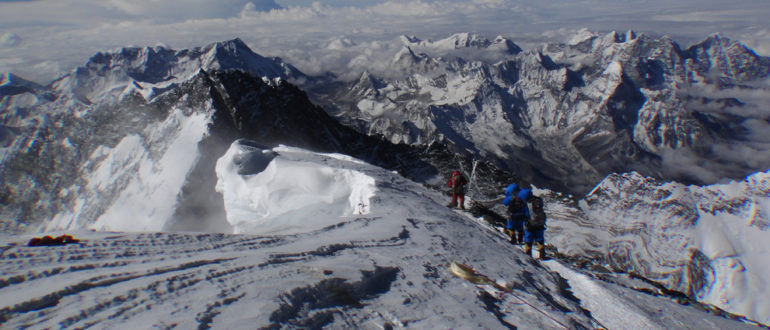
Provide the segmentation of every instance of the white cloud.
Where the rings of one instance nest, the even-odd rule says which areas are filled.
[[[714,10],[712,11],[696,11],[671,14],[663,14],[652,16],[651,19],[655,21],[686,22],[706,22],[712,24],[718,22],[732,22],[734,20],[752,16],[751,10]]]
[[[125,13],[142,17],[147,17],[173,19],[223,18],[235,16],[239,14],[244,10],[253,11],[267,11],[281,8],[272,0],[219,0],[215,1],[207,0],[133,0],[129,1],[123,0],[110,0],[101,4]]]
[[[20,44],[22,40],[19,36],[13,33],[9,32],[0,35],[0,47],[12,47],[16,46]]]

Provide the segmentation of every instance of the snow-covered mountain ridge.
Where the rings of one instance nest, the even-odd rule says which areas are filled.
[[[369,137],[341,125],[307,99],[304,93],[285,79],[303,79],[301,74],[291,75],[290,66],[255,54],[239,39],[188,50],[174,51],[162,48],[130,48],[95,55],[82,67],[44,87],[32,88],[17,78],[4,80],[28,87],[11,89],[2,99],[2,188],[0,192],[2,223],[6,231],[26,230],[27,225],[33,228],[92,228],[124,230],[125,217],[141,217],[145,225],[137,230],[183,230],[210,231],[223,228],[224,212],[221,195],[215,191],[215,162],[237,138],[248,138],[266,146],[285,144],[318,151],[346,153],[399,172],[426,183],[469,161],[453,155],[441,146],[421,148],[393,144],[375,137]],[[515,178],[483,164],[480,168],[491,169],[478,182],[498,180],[500,185]]]
[[[216,164],[238,138],[250,138],[267,149],[281,142],[318,151],[344,153],[403,174],[398,181],[383,184],[395,190],[412,191],[418,186],[403,178],[443,187],[447,172],[460,168],[470,177],[469,197],[481,201],[493,200],[507,184],[518,179],[483,162],[475,162],[447,151],[440,143],[414,147],[398,145],[358,133],[339,124],[310,102],[300,89],[286,81],[289,77],[281,63],[249,66],[263,58],[250,51],[243,43],[236,40],[188,50],[166,52],[158,49],[128,49],[100,54],[72,73],[45,87],[8,75],[2,83],[2,189],[0,195],[3,231],[92,229],[134,231],[250,232],[265,225],[249,222],[271,213],[278,233],[289,219],[298,223],[318,213],[327,213],[319,223],[334,223],[337,215],[370,217],[357,206],[376,203],[365,177],[325,168],[318,170],[320,181],[308,180],[317,187],[329,186],[331,181],[362,183],[357,194],[345,187],[320,194],[335,207],[317,206],[286,215],[275,210],[295,205],[289,200],[279,208],[250,208],[272,194],[251,189],[254,183],[286,192],[280,180],[256,176],[235,177],[244,189],[220,188]],[[670,288],[763,323],[765,301],[749,295],[754,287],[765,283],[751,274],[766,267],[743,243],[713,244],[714,237],[705,233],[737,233],[747,237],[767,237],[763,183],[734,186],[741,198],[719,198],[673,183],[663,185],[636,175],[613,175],[578,208],[554,198],[548,202],[552,220],[547,240],[571,257],[588,256],[596,262],[654,279]],[[403,54],[407,70],[435,70],[435,64],[453,60],[460,72],[489,76],[490,63],[465,61],[460,58],[438,59],[413,50],[438,44],[409,39],[413,44]],[[592,83],[614,87],[633,81],[615,61]],[[443,96],[487,100],[445,78],[432,80],[438,86],[455,86],[439,92]],[[714,228],[715,216],[740,217],[756,213],[749,227]],[[486,136],[488,142],[530,141],[530,137],[499,134]],[[417,97],[406,92],[393,99],[418,105],[428,94]],[[727,135],[740,127],[724,127],[710,121],[720,134]],[[507,66],[507,74],[540,74],[539,69],[519,71]],[[372,86],[390,86],[373,75],[364,76]],[[571,158],[559,159],[561,153],[539,155],[567,165]],[[491,67],[503,68],[528,52],[510,53],[515,59]],[[634,197],[636,187],[649,187],[651,194]],[[451,42],[458,47],[501,44]],[[626,43],[630,35],[611,37],[612,43]],[[544,54],[532,67],[550,66]],[[563,68],[545,71],[546,75],[574,72]],[[574,39],[575,47],[592,39],[590,35]],[[32,300],[27,306],[47,305],[51,300]],[[394,214],[401,222],[415,211]],[[325,163],[336,163],[339,158],[320,156]],[[537,170],[546,175],[552,171],[546,164]],[[302,167],[310,162],[292,162],[290,168]],[[308,198],[291,190],[288,197]],[[751,271],[735,273],[739,264]],[[261,157],[242,156],[246,163]],[[423,212],[444,214],[431,207]],[[400,203],[391,203],[391,209],[400,210]],[[556,130],[541,127],[543,135]],[[578,118],[562,118],[571,125]],[[724,101],[734,109],[741,104]],[[8,307],[15,313],[26,308]],[[243,63],[250,70],[235,69]],[[666,217],[657,218],[661,207]],[[527,158],[532,152],[515,155]],[[523,168],[522,176],[533,175]],[[461,121],[444,123],[461,126]],[[474,260],[488,257],[471,255]],[[662,254],[655,247],[664,246]]]
[[[502,43],[486,41],[459,42],[468,35],[457,35],[434,42],[425,42],[413,37],[402,37],[403,49],[393,57],[390,76],[381,76],[365,71],[359,79],[333,88],[325,85],[313,91],[313,97],[337,117],[364,132],[384,135],[392,141],[421,144],[436,141],[452,144],[539,184],[577,193],[586,193],[608,174],[635,171],[657,178],[709,185],[723,178],[740,179],[752,173],[770,168],[768,148],[761,132],[767,129],[767,97],[770,59],[759,56],[741,44],[717,34],[685,49],[667,37],[656,38],[631,32],[599,34],[583,30],[566,43],[548,44],[524,51],[512,51],[496,60],[463,60],[464,54]]]
[[[591,279],[549,260],[544,264],[531,259],[502,238],[495,230],[463,213],[443,207],[445,196],[391,172],[341,154],[321,154],[288,147],[260,149],[252,141],[236,141],[217,162],[218,188],[238,194],[225,194],[229,222],[245,229],[243,234],[139,233],[75,232],[83,243],[56,247],[24,247],[26,236],[0,236],[0,293],[0,323],[4,327],[44,327],[221,328],[417,328],[585,328],[642,325],[649,328],[749,328],[747,324],[708,314],[665,299]],[[450,273],[449,262],[464,262],[508,289],[508,294],[489,285],[475,285]],[[571,282],[594,293],[575,297]],[[294,205],[294,210],[279,215],[264,210],[283,210],[282,205]],[[311,203],[298,203],[305,194],[322,197]],[[273,189],[266,200],[259,188]],[[320,173],[308,182],[307,172]],[[332,213],[319,212],[319,201],[327,205],[321,208]],[[241,203],[255,197],[260,203]],[[352,180],[334,179],[341,174]]]

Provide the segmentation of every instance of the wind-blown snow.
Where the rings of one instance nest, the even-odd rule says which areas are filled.
[[[620,329],[625,328],[631,325],[639,329],[662,329],[647,317],[627,304],[621,297],[617,297],[599,283],[585,275],[576,272],[555,261],[550,260],[546,262],[548,268],[559,273],[563,277],[568,279],[573,291],[581,301],[581,305],[587,309],[592,311],[592,315],[603,325],[611,329]]]
[[[218,180],[216,188],[224,197],[227,220],[234,228],[235,233],[251,233],[268,234],[313,231],[339,222],[340,218],[357,214],[368,214],[372,206],[370,200],[375,194],[375,180],[350,166],[362,167],[362,162],[340,155],[323,155],[289,147],[278,147],[272,150],[265,150],[236,141],[224,156],[218,160],[216,168]]]
[[[165,121],[147,127],[141,135],[130,135],[124,138],[113,148],[103,146],[94,151],[91,156],[91,164],[83,167],[95,169],[88,175],[88,183],[83,187],[72,187],[73,192],[82,189],[78,203],[72,210],[58,214],[46,227],[46,231],[61,229],[79,229],[86,228],[105,231],[124,231],[128,232],[161,231],[170,219],[176,206],[177,196],[198,156],[197,146],[199,141],[208,134],[208,126],[210,115],[203,113],[184,114],[182,110],[177,109],[169,115]],[[94,219],[94,211],[103,207],[93,196],[113,196],[112,201],[106,207],[106,211]]]

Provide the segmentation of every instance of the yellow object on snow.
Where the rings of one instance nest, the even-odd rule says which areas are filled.
[[[478,272],[470,266],[461,263],[455,262],[450,262],[449,267],[450,271],[455,275],[468,281],[475,284],[484,285],[491,285],[495,288],[503,291],[510,292],[512,291],[508,288],[498,284],[490,279],[486,276]]]

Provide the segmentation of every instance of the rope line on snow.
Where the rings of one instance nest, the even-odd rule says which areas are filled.
[[[498,284],[469,266],[461,263],[451,262],[449,265],[450,271],[457,276],[467,280],[475,284],[486,284],[491,285],[497,289],[509,293],[525,304],[536,310],[566,329],[570,329],[568,327],[541,310],[535,306],[532,305],[514,293],[512,290]],[[610,328],[603,324],[591,314],[589,312],[588,316],[595,325],[597,329],[602,329],[606,330]],[[530,282],[529,284],[534,286],[534,284]],[[495,232],[499,233],[501,232],[495,231]]]
[[[497,289],[508,293],[515,297],[523,303],[542,314],[565,329],[569,329],[570,328],[537,307],[529,303],[524,299],[515,294],[512,290],[493,281],[486,276],[478,272],[470,266],[456,262],[450,262],[449,267],[450,271],[455,275],[472,283],[482,285],[490,285]]]

